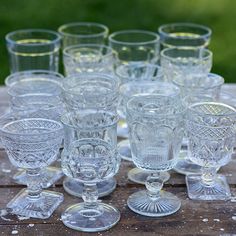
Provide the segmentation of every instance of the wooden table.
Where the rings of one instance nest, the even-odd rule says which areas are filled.
[[[121,214],[121,220],[116,226],[107,231],[96,233],[96,235],[112,235],[116,236],[123,235],[194,235],[229,235],[236,234],[236,197],[226,202],[224,201],[214,201],[210,202],[204,201],[194,201],[189,199],[186,192],[185,177],[172,171],[170,179],[163,188],[177,195],[181,199],[182,203],[181,209],[176,213],[170,216],[159,218],[146,217],[133,213],[127,206],[126,201],[129,195],[145,187],[127,180],[127,171],[133,167],[132,163],[122,161],[120,170],[116,177],[118,183],[115,191],[108,196],[102,199],[105,203],[112,204],[120,210]],[[64,226],[60,219],[61,213],[65,210],[68,205],[83,201],[81,199],[71,196],[65,192],[62,186],[62,179],[56,185],[49,189],[64,193],[65,200],[48,220],[32,219],[24,219],[10,214],[4,215],[4,209],[6,205],[24,186],[19,185],[14,183],[11,178],[16,170],[9,162],[5,152],[0,147],[0,217],[0,235],[25,235],[23,236],[43,235],[47,236],[54,235],[58,236],[73,235],[90,235],[87,233],[83,233],[72,230]],[[234,154],[231,162],[220,170],[221,173],[225,174],[230,185],[231,189],[232,195],[236,196],[236,154]],[[6,88],[0,87],[0,113],[7,104]],[[236,94],[236,84],[232,85],[224,85],[223,90]]]

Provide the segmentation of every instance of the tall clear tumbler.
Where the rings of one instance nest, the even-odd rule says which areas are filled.
[[[23,30],[20,30],[8,33],[6,36],[6,44],[9,56],[10,68],[10,72],[13,73],[21,71],[32,70],[48,70],[57,72],[59,65],[59,53],[61,41],[61,36],[56,32],[50,30],[38,29],[27,29]]]
[[[97,109],[79,110],[81,111],[66,114],[61,118],[64,125],[65,135],[64,149],[62,155],[62,167],[65,174],[71,178],[75,179],[84,184],[82,195],[84,202],[70,206],[62,215],[62,220],[64,224],[70,228],[81,231],[92,232],[96,232],[106,230],[115,225],[120,220],[120,213],[116,208],[110,205],[97,201],[99,195],[98,193],[97,184],[105,180],[108,180],[118,172],[120,162],[120,158],[116,148],[117,142],[117,124],[118,118],[115,112],[106,111]]]
[[[118,100],[118,81],[115,76],[101,73],[78,73],[66,77],[63,82],[63,94],[65,104],[68,112],[77,114],[79,110],[80,111],[87,109],[99,110],[110,111],[116,112],[117,108]],[[63,182],[63,186],[66,191],[70,194],[81,197],[83,190],[83,182],[80,181],[74,178],[70,178],[69,175]],[[110,194],[114,190],[116,186],[116,180],[112,177],[109,179],[105,179],[97,183],[98,191],[100,197]]]
[[[177,47],[180,48],[190,48],[194,47],[201,48],[207,47],[209,45],[212,33],[211,29],[203,25],[196,24],[192,23],[173,23],[169,24],[161,25],[158,29],[159,34],[161,39],[161,43],[162,49],[167,48]]]
[[[69,46],[83,44],[97,44],[101,45],[105,44],[105,40],[108,36],[109,31],[108,27],[102,24],[91,22],[72,22],[74,23],[70,23],[62,25],[58,28],[58,32],[62,35],[63,49],[64,49]]]
[[[147,190],[142,190],[135,193],[130,196],[127,203],[130,209],[135,212],[142,215],[154,217],[166,216],[174,213],[180,208],[181,204],[180,200],[171,193],[161,190],[164,182],[160,174],[161,172],[171,170],[177,162],[182,140],[184,128],[183,127],[183,123],[184,111],[180,101],[174,97],[155,94],[151,94],[149,95],[140,95],[134,96],[127,102],[127,119],[129,130],[132,157],[135,165],[140,168],[150,173],[145,183]]]

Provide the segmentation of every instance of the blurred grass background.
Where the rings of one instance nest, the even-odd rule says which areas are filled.
[[[62,24],[77,21],[89,21],[102,23],[108,26],[111,32],[118,30],[135,28],[156,31],[160,24],[176,22],[192,22],[206,25],[213,30],[212,40],[209,48],[213,51],[213,67],[212,71],[221,75],[225,78],[226,82],[236,83],[236,65],[234,64],[236,59],[236,0],[171,0],[119,0],[115,1],[111,0],[22,0],[1,0],[0,5],[0,83],[2,84],[5,78],[9,74],[8,63],[8,57],[5,45],[5,34],[18,29],[31,28],[42,28],[56,30]]]

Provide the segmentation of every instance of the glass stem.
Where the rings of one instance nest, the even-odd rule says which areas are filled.
[[[28,198],[33,201],[36,200],[38,200],[42,191],[42,189],[40,181],[40,169],[27,169],[26,171],[28,178],[28,185],[27,183],[28,189],[27,188],[28,194]]]
[[[208,186],[212,186],[214,184],[216,176],[217,170],[216,168],[208,168],[204,167],[202,168],[202,172],[201,179],[203,184]]]
[[[160,176],[160,175],[159,171],[158,173],[152,173],[148,176],[145,184],[147,189],[148,195],[150,198],[154,200],[159,198],[160,196],[160,190],[162,189],[164,181],[163,180]]]
[[[88,208],[97,208],[98,204],[97,201],[98,197],[98,193],[97,186],[96,184],[84,184],[84,186],[82,196],[83,201],[84,199],[85,207]]]

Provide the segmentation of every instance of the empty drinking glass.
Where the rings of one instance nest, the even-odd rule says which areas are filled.
[[[173,83],[180,89],[182,97],[185,98],[185,102],[188,106],[192,103],[203,101],[211,101],[215,99],[219,98],[220,94],[221,88],[225,80],[219,75],[210,73],[204,77],[200,77],[196,76],[196,78],[193,76],[189,78],[178,77],[174,78]],[[183,174],[199,174],[201,171],[201,167],[191,161],[189,156],[191,153],[187,150],[186,146],[188,146],[188,139],[185,131],[185,135],[180,153],[180,158],[177,164],[174,169],[176,172]]]
[[[132,77],[137,76],[137,68],[145,65],[146,64],[156,64],[159,58],[159,54],[160,40],[158,34],[149,31],[139,30],[122,30],[124,31],[119,31],[112,33],[109,37],[109,46],[116,52],[117,58],[115,62],[115,71],[117,71],[117,74],[123,73],[122,70],[124,69],[130,73],[132,73]],[[118,124],[118,136],[127,138],[128,135],[127,130],[127,126],[122,119]],[[122,66],[126,65],[126,67]]]
[[[180,47],[185,48],[196,47],[200,48],[201,47],[206,47],[209,45],[211,37],[212,32],[211,29],[205,26],[197,24],[191,23],[172,23],[170,24],[166,24],[159,27],[158,30],[160,36],[162,49],[163,48]]]
[[[118,81],[115,76],[101,73],[96,73],[92,72],[90,73],[84,73],[74,74],[65,78],[63,81],[63,85],[64,101],[67,108],[68,112],[77,114],[80,111],[87,109],[110,111],[116,112],[117,109],[119,92],[118,91]],[[81,196],[83,191],[83,182],[77,180],[69,177],[67,177],[63,182],[63,186],[66,191],[71,194],[77,196]],[[116,185],[116,181],[114,178],[110,178],[98,183],[98,188],[99,196],[104,196],[109,194],[115,189]]]
[[[113,66],[115,58],[115,56],[111,48],[103,45],[89,44],[82,44],[73,46],[66,47],[63,51],[63,57],[64,67],[66,75],[69,75],[74,73],[97,72],[109,73],[113,73]]]
[[[197,76],[201,77],[205,77],[210,71],[212,67],[212,53],[210,50],[202,48],[168,48],[161,51],[161,65],[166,76],[168,81],[172,81],[175,77],[179,76],[185,78],[189,78],[192,76],[196,77]]]
[[[63,194],[46,190],[42,191],[40,180],[40,170],[51,164],[52,162],[56,160],[62,141],[63,135],[63,127],[61,123],[49,119],[33,118],[25,118],[27,119],[11,120],[7,119],[0,122],[0,131],[2,143],[12,164],[17,167],[26,169],[27,176],[28,176],[27,180],[28,188],[22,190],[7,204],[7,208],[10,208],[14,214],[21,215],[28,217],[39,218],[43,219],[48,218],[63,200]]]
[[[58,28],[58,32],[62,35],[63,48],[65,48],[69,46],[83,44],[98,44],[100,45],[105,44],[105,39],[107,38],[109,31],[108,27],[102,24],[90,22],[75,22],[73,23],[64,24]]]
[[[183,135],[183,119],[184,111],[180,101],[174,97],[166,95],[151,94],[149,95],[140,95],[134,96],[127,102],[127,119],[129,130],[132,157],[135,165],[140,168],[150,173],[146,181],[146,186],[147,190],[141,190],[131,195],[128,199],[128,205],[131,210],[139,214],[154,217],[164,216],[172,214],[180,208],[181,204],[180,200],[171,193],[161,190],[163,185],[163,180],[160,176],[160,172],[167,171],[173,168],[177,162]]]
[[[187,117],[187,124],[186,124],[189,140],[189,148],[191,153],[190,158],[193,162],[201,166],[202,166],[202,174],[188,175],[186,176],[186,180],[188,192],[188,196],[192,199],[201,200],[225,200],[229,199],[231,195],[230,190],[225,177],[222,175],[217,175],[217,170],[222,166],[228,163],[231,157],[235,143],[236,131],[235,122],[236,124],[236,109],[226,104],[218,102],[199,102],[194,104],[193,104],[188,108]]]
[[[115,207],[97,201],[98,195],[97,183],[101,182],[105,180],[109,180],[118,172],[120,161],[116,146],[117,142],[117,122],[118,118],[115,112],[105,111],[97,109],[81,110],[80,111],[66,114],[61,118],[64,125],[65,137],[64,149],[62,155],[62,167],[65,174],[70,177],[77,180],[84,185],[82,195],[84,202],[70,206],[62,215],[62,220],[64,224],[70,228],[82,231],[91,232],[95,232],[108,229],[115,225],[120,220],[120,213]]]
[[[6,40],[7,48],[9,54],[10,64],[10,69],[11,73],[22,71],[31,70],[43,70],[58,71],[59,61],[59,55],[61,36],[57,33],[53,31],[49,30],[39,29],[27,29],[25,30],[20,30],[8,33],[6,36]]]

